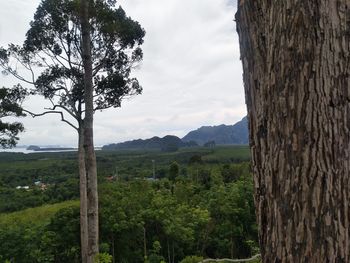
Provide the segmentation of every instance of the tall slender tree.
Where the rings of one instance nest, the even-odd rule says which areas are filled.
[[[255,201],[260,233],[260,240],[263,262],[350,262],[350,176],[350,138],[349,134],[350,122],[350,2],[346,0],[328,1],[324,0],[312,1],[292,0],[288,1],[252,0],[239,0],[236,17],[244,74],[243,73],[249,120],[250,138],[255,186]]]
[[[90,24],[90,13],[89,6],[90,8],[89,0],[81,0],[81,21],[82,47],[81,45],[82,53],[82,57],[84,72],[84,95],[85,107],[84,130],[83,138],[84,138],[85,161],[87,188],[87,208],[88,238],[88,261],[92,261],[98,253],[99,228],[98,221],[98,200],[97,177],[96,157],[94,149],[93,132],[94,99],[93,80],[93,65],[91,47]]]
[[[37,9],[26,36],[23,46],[9,45],[8,49],[0,48],[0,65],[7,73],[11,74],[21,81],[32,86],[30,91],[32,95],[41,95],[51,103],[51,107],[40,113],[35,113],[25,110],[29,114],[34,117],[50,114],[58,114],[62,120],[76,130],[78,134],[78,154],[80,179],[81,217],[81,249],[83,262],[93,262],[98,250],[98,206],[96,160],[94,151],[93,136],[93,115],[97,111],[113,107],[120,107],[123,98],[140,94],[142,89],[137,80],[130,75],[132,70],[143,57],[141,46],[145,32],[138,23],[127,16],[121,7],[115,8],[116,0],[43,0]]]

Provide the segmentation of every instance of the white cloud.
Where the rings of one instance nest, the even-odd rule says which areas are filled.
[[[188,0],[184,1],[172,0],[120,0],[119,3],[132,18],[140,22],[147,32],[143,47],[144,53],[144,60],[140,68],[134,72],[144,89],[143,94],[123,102],[122,108],[112,109],[96,114],[95,123],[95,141],[97,145],[125,140],[170,134],[182,136],[191,130],[204,125],[232,124],[242,118],[246,113],[242,81],[241,64],[239,60],[239,46],[234,21],[236,1],[220,0]],[[11,0],[3,3],[0,13],[0,45],[10,42],[18,42],[23,40],[29,22],[39,1]],[[50,116],[40,119],[24,119],[27,132],[23,134],[21,144],[76,144],[76,132],[59,121],[58,116]],[[44,102],[36,99],[29,102],[33,110],[39,111]],[[9,81],[2,78],[3,83],[7,86]]]

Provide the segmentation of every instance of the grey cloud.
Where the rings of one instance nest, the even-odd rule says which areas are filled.
[[[171,134],[182,136],[191,130],[203,125],[231,124],[241,119],[246,113],[244,98],[238,40],[235,30],[234,17],[236,10],[237,1],[221,0],[188,0],[184,1],[172,0],[120,0],[119,3],[132,18],[139,21],[146,31],[145,42],[143,46],[144,58],[140,68],[133,73],[139,80],[144,89],[143,94],[123,102],[121,108],[108,110],[104,112],[96,114],[95,125],[95,144],[101,144],[111,142],[119,142],[124,140]],[[1,29],[0,34],[0,44],[22,40],[28,24],[39,1],[12,0],[6,2],[6,11],[2,8],[0,12]],[[77,143],[75,131],[59,122],[59,118],[51,116],[47,119],[25,120],[27,132],[22,135],[22,143],[28,143],[73,144]],[[31,100],[28,105],[32,104],[33,110],[40,110],[44,103]],[[17,21],[16,32],[9,32],[5,29]],[[17,12],[24,3],[27,8]],[[4,12],[9,13],[3,17]],[[58,125],[46,125],[50,123]]]

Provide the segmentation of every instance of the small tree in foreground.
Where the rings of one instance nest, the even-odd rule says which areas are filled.
[[[32,86],[30,91],[32,95],[41,95],[51,103],[51,107],[40,113],[34,113],[27,110],[24,111],[34,117],[50,114],[58,114],[64,122],[77,131],[78,135],[81,212],[81,246],[83,262],[93,262],[95,256],[98,252],[98,208],[96,162],[93,144],[93,115],[96,111],[114,107],[120,107],[123,98],[141,93],[142,89],[137,80],[130,76],[131,71],[142,58],[142,52],[139,46],[143,43],[144,31],[139,24],[127,16],[121,7],[115,8],[116,1],[110,0],[43,0],[38,7],[26,36],[26,40],[22,46],[11,45],[6,49],[0,48],[0,65],[7,73],[11,74],[21,81]]]

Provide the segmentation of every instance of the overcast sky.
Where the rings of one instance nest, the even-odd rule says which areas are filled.
[[[139,68],[134,73],[143,87],[143,94],[123,102],[121,108],[107,110],[95,115],[95,145],[125,141],[130,139],[146,138],[171,134],[181,137],[190,131],[205,125],[233,124],[246,115],[241,63],[239,59],[239,48],[234,19],[236,8],[235,0],[121,0],[117,3],[122,6],[128,15],[139,22],[146,29],[146,37],[143,45],[144,59]],[[0,45],[5,46],[9,43],[21,44],[39,1],[39,0],[1,0],[0,17]],[[59,116],[47,116],[34,119],[27,117],[20,120],[25,124],[26,132],[22,134],[19,144],[58,145],[76,145],[77,135],[73,129],[59,121]],[[39,112],[46,104],[43,100],[37,98],[28,100],[24,103],[28,109]],[[8,86],[16,84],[12,78],[0,76],[1,86]]]

